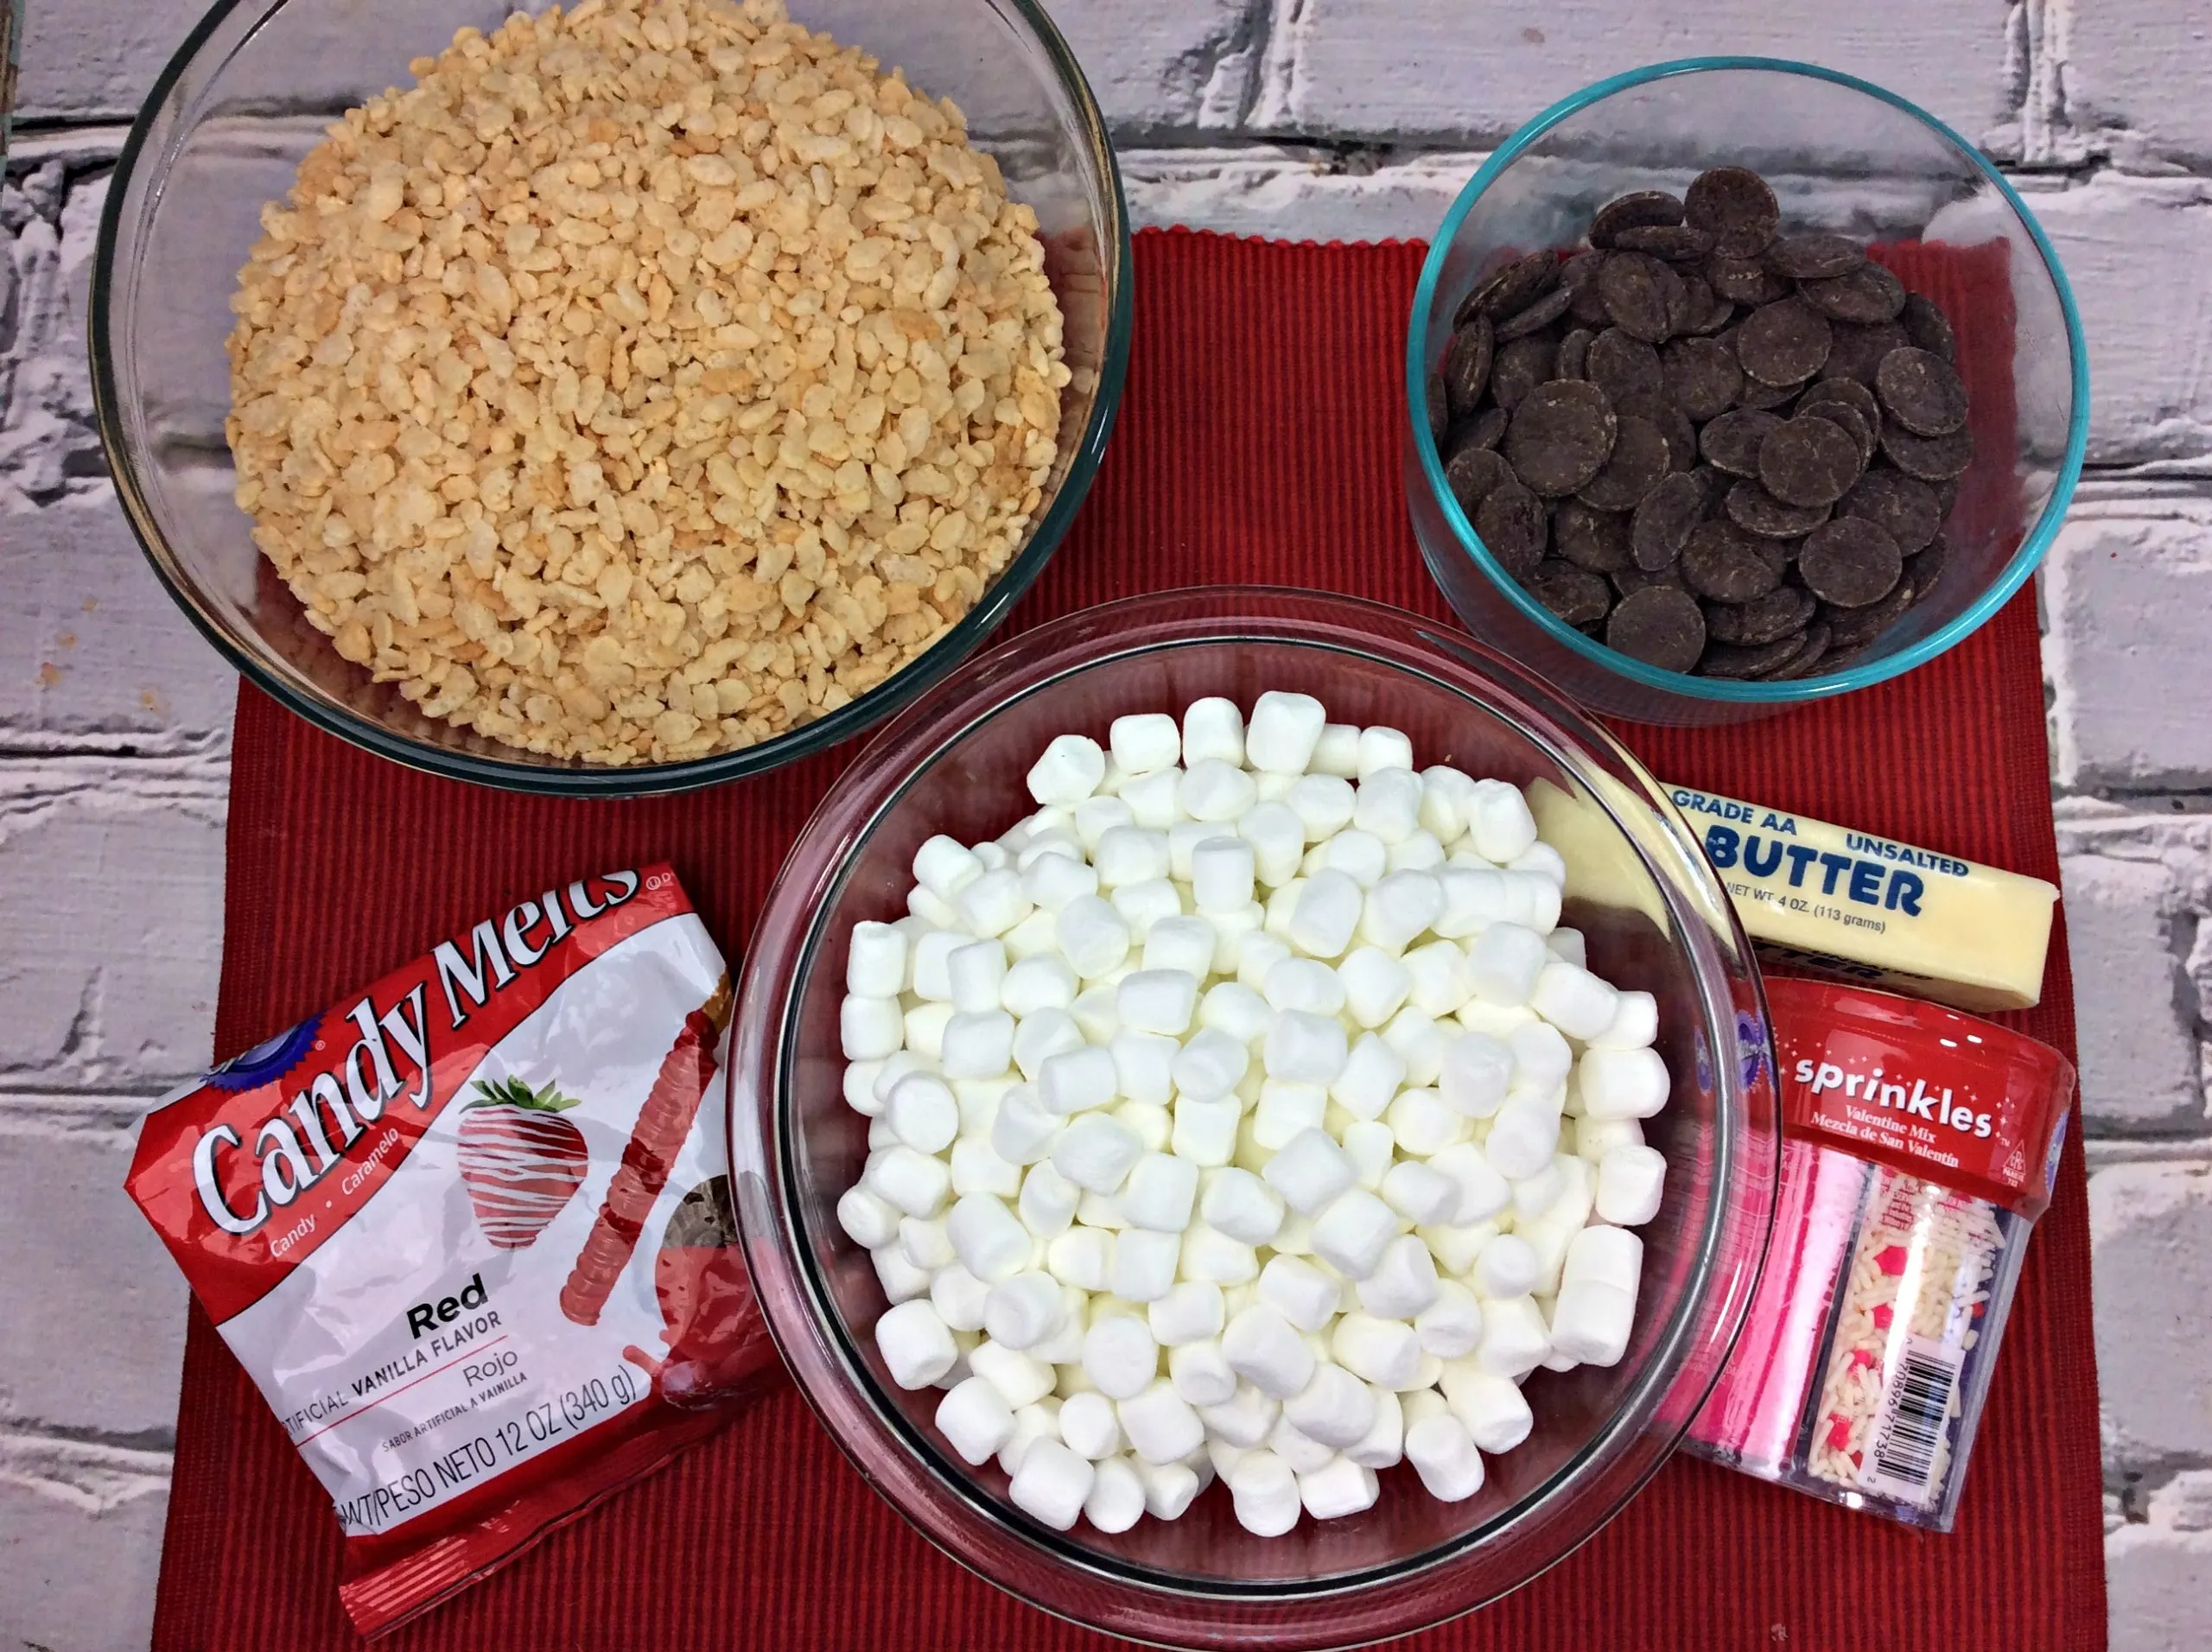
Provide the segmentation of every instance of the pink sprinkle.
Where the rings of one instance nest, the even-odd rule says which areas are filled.
[[[1890,1328],[1893,1318],[1893,1309],[1891,1305],[1885,1304],[1877,1306],[1872,1310],[1871,1317],[1878,1328],[1886,1331]]]
[[[1851,1426],[1848,1419],[1840,1413],[1831,1414],[1831,1426],[1827,1442],[1830,1449],[1841,1451],[1849,1445]]]
[[[1851,1357],[1853,1367],[1857,1369],[1873,1369],[1878,1364],[1878,1357],[1872,1350],[1864,1348],[1853,1350]]]
[[[1905,1269],[1908,1252],[1904,1246],[1891,1246],[1880,1252],[1877,1258],[1878,1266],[1884,1274],[1893,1276],[1901,1274]]]

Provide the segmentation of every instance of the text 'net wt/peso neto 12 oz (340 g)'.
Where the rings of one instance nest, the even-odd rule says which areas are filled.
[[[590,877],[530,898],[219,1068],[157,1106],[146,1118],[126,1185],[182,1268],[196,1295],[333,1500],[346,1547],[340,1598],[357,1628],[373,1634],[442,1599],[705,1433],[773,1359],[734,1239],[721,1123],[708,1096],[732,1001],[723,960],[672,872],[664,865]]]

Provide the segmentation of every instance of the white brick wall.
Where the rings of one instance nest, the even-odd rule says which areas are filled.
[[[2091,475],[2044,579],[2054,770],[2076,979],[2092,1183],[2113,1639],[2120,1652],[2192,1652],[2212,1641],[2212,1123],[2205,1115],[2206,1006],[2212,985],[2212,654],[2203,645],[2212,567],[2212,112],[2200,89],[2212,23],[2204,0],[1998,0],[1802,8],[1723,0],[1698,12],[1609,0],[1054,0],[1114,124],[1138,219],[1323,240],[1427,235],[1487,148],[1560,94],[1636,62],[1713,50],[1795,55],[1870,75],[1928,105],[2014,169],[2069,267],[2091,338]],[[220,915],[221,825],[232,683],[147,573],[111,500],[89,425],[82,321],[93,225],[122,127],[201,9],[201,0],[29,0],[20,138],[0,213],[0,904],[15,928],[0,978],[0,1325],[39,1330],[0,1344],[0,1637],[76,1651],[143,1642],[157,1556],[183,1293],[116,1189],[128,1121],[147,1096],[207,1057]],[[389,20],[495,9],[497,0],[348,0]],[[104,1380],[70,1382],[39,1357],[50,1336],[86,1350]]]

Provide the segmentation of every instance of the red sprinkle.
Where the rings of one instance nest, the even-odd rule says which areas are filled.
[[[1850,1439],[1850,1422],[1842,1414],[1832,1414],[1827,1443],[1831,1449],[1842,1450],[1847,1446]]]
[[[1891,1246],[1882,1251],[1877,1257],[1878,1265],[1884,1274],[1893,1276],[1900,1275],[1905,1268],[1908,1254],[1906,1249],[1901,1246]]]
[[[1878,1357],[1872,1350],[1866,1349],[1857,1349],[1853,1351],[1851,1357],[1854,1369],[1873,1369],[1878,1365]]]
[[[1893,1318],[1893,1308],[1891,1305],[1885,1304],[1877,1306],[1872,1310],[1871,1317],[1877,1327],[1885,1331],[1891,1327]]]

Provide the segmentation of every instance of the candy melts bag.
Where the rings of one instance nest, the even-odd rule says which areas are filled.
[[[732,1003],[724,962],[671,871],[658,866],[585,879],[525,899],[164,1099],[144,1120],[126,1185],[333,1502],[346,1547],[340,1598],[358,1630],[372,1635],[441,1600],[707,1433],[774,1359],[736,1241],[721,1113],[708,1098]]]

